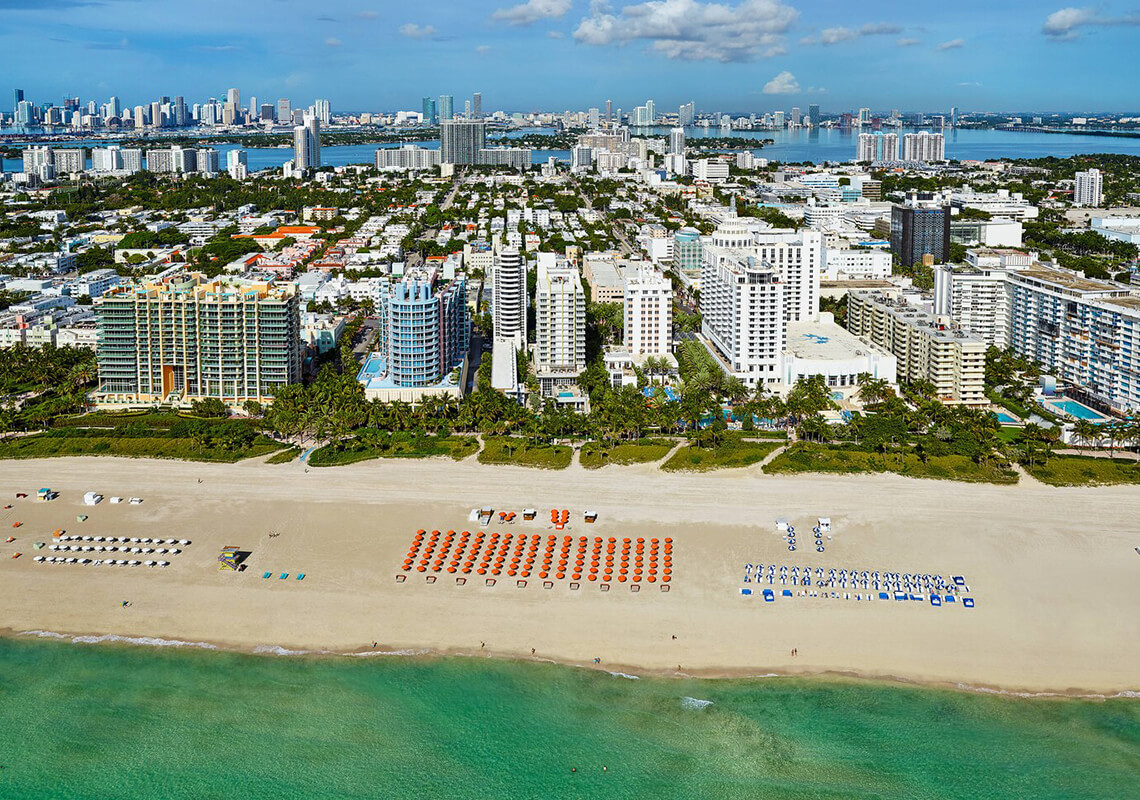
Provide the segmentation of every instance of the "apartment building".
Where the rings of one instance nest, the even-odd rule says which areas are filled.
[[[110,288],[95,303],[100,384],[93,399],[103,407],[143,406],[161,404],[185,406],[197,400],[217,399],[235,407],[248,400],[269,403],[278,388],[301,379],[301,344],[299,332],[299,297],[293,284],[229,279],[208,279],[199,274],[179,272],[164,278]]]
[[[576,385],[578,377],[586,366],[585,334],[586,327],[585,295],[578,271],[570,263],[553,253],[539,253],[535,301],[536,333],[534,364],[541,392],[545,396],[551,396],[558,387]]]
[[[986,342],[953,325],[948,317],[933,315],[880,292],[853,292],[848,295],[848,331],[897,356],[897,375],[900,381],[928,380],[934,385],[937,398],[948,404],[987,405],[984,381]]]

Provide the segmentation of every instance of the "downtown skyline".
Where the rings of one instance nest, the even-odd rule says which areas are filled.
[[[486,108],[519,111],[589,108],[610,99],[628,109],[652,96],[663,109],[694,98],[704,110],[767,111],[817,103],[830,112],[861,106],[928,111],[953,106],[972,111],[1130,112],[1134,94],[1118,56],[1136,33],[1140,17],[1118,4],[1067,8],[1021,2],[1001,6],[969,0],[949,9],[903,9],[881,0],[870,0],[857,8],[819,0],[746,0],[734,4],[678,0],[606,5],[582,0],[533,0],[513,5],[504,2],[438,3],[415,13],[358,0],[331,0],[318,9],[294,0],[253,0],[238,7],[211,0],[194,3],[193,15],[165,0],[142,4],[131,0],[0,0],[0,44],[9,55],[9,80],[37,102],[57,101],[65,95],[102,98],[115,94],[129,104],[176,91],[188,97],[220,96],[231,85],[262,97],[325,96],[341,110],[415,109],[421,96],[484,92]]]

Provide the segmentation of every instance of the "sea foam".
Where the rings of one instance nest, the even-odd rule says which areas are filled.
[[[158,647],[189,647],[213,650],[219,649],[216,645],[205,642],[191,642],[179,640],[172,640],[153,637],[130,637],[110,634],[102,635],[68,635],[50,631],[33,630],[21,632],[22,635],[71,641],[75,643],[94,644],[112,642]]]
[[[683,709],[690,710],[702,710],[714,704],[713,701],[699,699],[687,696],[682,697],[680,702]]]

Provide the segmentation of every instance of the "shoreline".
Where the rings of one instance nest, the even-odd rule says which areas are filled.
[[[935,681],[901,675],[864,673],[851,670],[775,670],[764,672],[746,669],[731,670],[708,668],[676,671],[649,668],[628,664],[591,664],[510,652],[422,649],[390,649],[380,642],[376,649],[365,647],[345,651],[319,648],[309,649],[266,644],[246,645],[219,642],[175,640],[148,636],[134,636],[104,633],[69,633],[41,630],[20,631],[0,627],[0,639],[13,641],[41,639],[68,645],[117,646],[126,648],[192,650],[236,654],[254,657],[350,659],[355,658],[418,658],[427,660],[444,659],[480,659],[517,664],[540,664],[605,673],[614,677],[638,680],[645,678],[665,680],[738,681],[757,681],[773,679],[792,679],[810,681],[846,681],[887,686],[984,694],[1023,699],[1096,700],[1140,700],[1140,689],[1121,689],[1114,692],[1096,692],[1074,687],[1062,690],[1032,690],[946,681]]]
[[[304,471],[303,466],[77,457],[0,463],[1,522],[22,522],[15,544],[0,544],[0,635],[58,639],[191,646],[245,653],[350,656],[495,657],[649,676],[743,679],[771,676],[844,678],[1017,696],[1126,697],[1140,689],[1140,619],[1122,611],[1140,606],[1136,542],[1140,540],[1140,493],[1133,487],[1060,488],[1037,484],[995,486],[910,479],[895,475],[759,476],[755,467],[715,473],[664,473],[649,465],[555,472],[445,460],[361,462],[351,468]],[[546,592],[536,576],[525,589],[504,575],[495,587],[474,576],[462,587],[444,573],[434,586],[412,571],[405,584],[395,580],[415,529],[477,530],[470,509],[488,506],[504,510],[541,509],[538,521],[486,526],[488,533],[557,536],[541,517],[549,507],[574,509],[569,537],[675,537],[675,579],[668,594],[646,585],[638,595],[615,582],[609,594],[584,581],[579,592],[560,581]],[[799,596],[771,603],[739,594],[746,562],[965,575],[978,608]],[[92,535],[169,536],[194,540],[165,570],[34,564],[31,544],[58,528]],[[816,516],[831,516],[836,530],[823,555],[805,547],[792,556],[772,523],[780,516],[809,531]],[[228,544],[251,551],[246,573],[219,571],[216,554]],[[108,496],[142,496],[143,505],[82,505],[82,493],[96,489]],[[50,503],[11,500],[14,491],[34,492],[43,485],[62,493]],[[583,508],[601,513],[596,526],[580,523]]]

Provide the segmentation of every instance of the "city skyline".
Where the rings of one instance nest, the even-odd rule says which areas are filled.
[[[860,106],[922,110],[953,106],[978,111],[1127,112],[1131,96],[1128,72],[1119,69],[1116,56],[1135,34],[1140,17],[1118,3],[1066,8],[1020,2],[1001,6],[970,0],[951,8],[905,9],[877,0],[852,7],[822,0],[747,0],[725,3],[678,0],[606,4],[581,0],[528,0],[521,2],[440,3],[425,11],[395,11],[355,0],[329,0],[319,10],[291,0],[253,0],[240,6],[200,0],[191,13],[167,0],[141,4],[125,0],[4,0],[0,44],[9,55],[9,80],[37,102],[56,101],[65,95],[105,98],[115,94],[128,103],[176,92],[192,98],[220,96],[232,85],[258,97],[329,97],[334,107],[347,110],[417,108],[420,96],[486,94],[485,108],[522,111],[598,107],[608,99],[626,109],[652,96],[663,111],[695,97],[702,110],[765,111],[815,103],[834,111]],[[399,82],[374,79],[393,70],[401,73]],[[43,69],[45,51],[53,54],[52,70]]]

